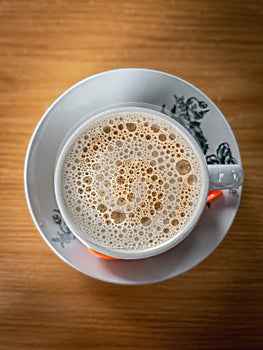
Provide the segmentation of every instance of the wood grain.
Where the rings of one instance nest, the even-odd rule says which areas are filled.
[[[1,239],[0,262],[0,349],[119,349],[262,349],[263,342],[262,329],[263,314],[262,301],[262,191],[262,75],[263,50],[262,41],[262,2],[226,0],[180,1],[157,0],[153,1],[83,1],[50,1],[0,0],[0,135],[1,166],[0,171]],[[177,278],[151,286],[129,287],[112,285],[90,279],[70,268],[54,255],[39,236],[28,212],[23,193],[23,162],[28,141],[41,115],[56,97],[78,80],[95,73],[118,67],[144,67],[162,70],[188,80],[206,92],[226,116],[236,135],[242,155],[245,172],[245,184],[240,209],[228,235],[218,249],[199,266]]]

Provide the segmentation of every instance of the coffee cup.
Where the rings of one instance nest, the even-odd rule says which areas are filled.
[[[238,188],[243,184],[243,170],[239,164],[223,165],[207,165],[201,149],[193,137],[180,123],[163,113],[150,108],[129,106],[123,106],[105,110],[86,117],[68,133],[58,153],[54,176],[55,193],[58,206],[67,225],[80,241],[92,250],[113,258],[126,259],[138,259],[151,257],[162,253],[176,246],[191,233],[197,224],[205,208],[208,190]]]

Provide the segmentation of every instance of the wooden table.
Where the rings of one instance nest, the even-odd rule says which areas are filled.
[[[199,349],[263,349],[262,327],[263,316],[262,301],[262,249],[263,245],[262,226],[262,66],[263,58],[262,35],[262,2],[256,0],[244,1],[227,0],[181,1],[156,0],[152,1],[83,1],[48,1],[0,0],[0,53],[1,173],[1,231],[0,340],[0,349]],[[26,148],[30,137],[42,114],[55,98],[75,82],[91,74],[118,67],[146,67],[171,73],[190,81],[209,95],[226,116],[237,137],[243,159],[246,179],[240,208],[235,221],[220,247],[208,258],[194,269],[174,279],[154,285],[129,287],[108,284],[88,278],[62,262],[47,246],[38,233],[29,214],[24,196],[23,181],[23,165]]]

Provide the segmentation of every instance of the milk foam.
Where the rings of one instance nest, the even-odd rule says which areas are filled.
[[[146,250],[164,243],[180,233],[194,215],[199,205],[203,187],[203,175],[201,162],[189,142],[169,122],[153,115],[139,112],[115,114],[100,120],[89,126],[73,143],[64,161],[62,173],[63,198],[71,218],[80,231],[83,238],[109,250],[133,252]]]

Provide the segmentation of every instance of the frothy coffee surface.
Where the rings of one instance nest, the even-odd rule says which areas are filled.
[[[178,234],[186,226],[198,207],[203,188],[203,175],[200,160],[188,142],[174,126],[167,121],[150,114],[138,112],[115,114],[100,120],[89,126],[73,143],[64,161],[62,173],[62,181],[63,197],[69,214],[75,225],[79,228],[82,237],[95,244],[110,250],[128,252],[142,251],[159,245],[169,240]]]

